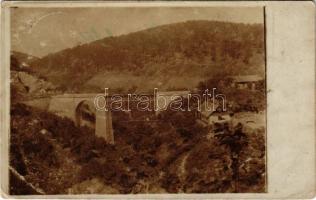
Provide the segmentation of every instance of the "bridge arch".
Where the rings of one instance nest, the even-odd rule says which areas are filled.
[[[48,110],[60,116],[67,117],[75,122],[76,126],[86,126],[94,128],[96,136],[104,138],[106,142],[111,143],[109,144],[114,144],[114,138],[112,124],[112,116],[110,111],[106,111],[102,110],[102,111],[96,109],[94,105],[94,99],[97,94],[65,94],[61,95],[52,96],[49,106]]]
[[[83,100],[77,104],[75,111],[75,122],[77,126],[86,126],[90,128],[95,129],[96,117],[96,110],[94,106],[93,102],[92,102],[88,100]]]

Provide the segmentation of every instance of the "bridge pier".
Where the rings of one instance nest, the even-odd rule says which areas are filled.
[[[52,97],[49,106],[48,111],[52,112],[60,116],[66,117],[72,120],[79,126],[88,125],[92,126],[91,122],[87,123],[86,120],[82,125],[80,122],[77,115],[81,115],[83,112],[77,112],[78,108],[82,110],[90,115],[94,112],[95,120],[93,124],[95,131],[96,136],[104,138],[105,141],[110,144],[114,144],[114,136],[112,124],[112,117],[110,111],[102,111],[95,109],[94,103],[94,99],[97,94],[64,94],[62,95],[57,95]],[[82,103],[86,104],[81,107]],[[79,125],[78,122],[79,121]]]
[[[101,111],[97,110],[96,113],[95,132],[96,136],[104,138],[106,142],[110,144],[114,144],[114,137],[112,123],[112,119],[111,112],[109,111]]]

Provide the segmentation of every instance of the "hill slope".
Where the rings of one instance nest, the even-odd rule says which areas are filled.
[[[32,60],[33,61],[39,58],[37,58],[23,53],[12,51],[10,58],[10,80],[11,98],[11,102],[17,102],[15,101],[25,100],[29,98],[33,98],[36,96],[43,96],[53,94],[57,92],[57,88],[43,76],[38,76],[33,70],[29,64]]]
[[[198,82],[217,74],[264,74],[264,33],[262,25],[251,25],[211,21],[189,21],[180,23],[165,25],[115,37],[110,37],[48,55],[41,59],[34,60],[31,64],[36,72],[47,77],[51,81],[69,91],[95,91],[105,87],[126,91],[131,90],[145,91],[157,87],[165,89],[194,88]]]

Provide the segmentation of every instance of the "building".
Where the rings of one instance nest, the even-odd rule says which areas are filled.
[[[214,128],[219,126],[224,127],[225,125],[230,126],[230,125],[232,118],[231,114],[229,112],[225,111],[222,110],[222,106],[220,104],[216,103],[217,104],[213,107],[213,103],[209,101],[207,106],[205,101],[203,104],[202,104],[200,109],[196,111],[196,117],[198,122],[205,126],[207,126],[211,128]],[[211,110],[213,109],[211,108],[215,108],[215,110]]]
[[[260,83],[260,82],[264,80],[264,78],[258,75],[244,75],[242,76],[236,76],[232,77],[232,87],[239,89],[243,89],[256,90],[258,87]]]

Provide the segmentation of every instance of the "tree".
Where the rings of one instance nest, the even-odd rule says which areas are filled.
[[[240,167],[239,159],[239,155],[241,151],[248,142],[248,139],[244,132],[242,131],[243,127],[241,123],[239,123],[235,129],[233,134],[232,134],[231,130],[226,129],[220,139],[220,144],[223,145],[227,145],[230,150],[231,154],[230,156],[232,161],[232,163],[233,177],[232,177],[235,184],[234,188],[234,192],[239,192],[239,186],[238,188],[239,182],[239,165]]]

